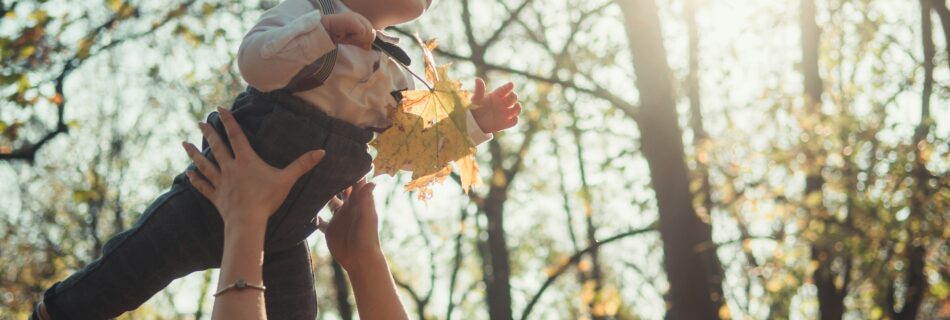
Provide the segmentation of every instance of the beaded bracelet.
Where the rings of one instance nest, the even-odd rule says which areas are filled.
[[[233,283],[213,294],[216,297],[228,291],[233,289],[238,290],[242,290],[248,288],[256,289],[261,291],[265,291],[266,287],[262,285],[257,285],[248,283],[243,279],[238,279]]]

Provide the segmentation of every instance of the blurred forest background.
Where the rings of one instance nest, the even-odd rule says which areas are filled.
[[[515,80],[526,109],[520,124],[478,150],[485,185],[466,196],[449,180],[426,205],[400,189],[409,176],[376,177],[383,243],[409,312],[421,319],[674,319],[950,319],[950,40],[950,11],[945,0],[436,0],[427,16],[391,31],[407,40],[412,32],[440,40],[439,61],[453,63],[453,74],[471,88],[474,75],[496,84]],[[244,87],[234,60],[241,37],[276,0],[0,0],[0,318],[23,319],[44,289],[98,256],[106,239],[129,226],[187,163],[180,140],[199,141],[196,123],[217,105],[228,105]],[[209,319],[215,270],[183,277],[123,319]],[[318,233],[311,238],[322,319],[353,319],[355,309],[340,267],[333,264]],[[415,57],[420,54],[412,41],[403,41]]]

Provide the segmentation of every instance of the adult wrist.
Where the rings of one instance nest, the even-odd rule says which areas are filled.
[[[234,234],[258,234],[263,235],[266,230],[267,219],[250,219],[246,218],[244,219],[237,219],[225,220],[224,225],[225,235]]]
[[[388,270],[388,264],[384,255],[381,249],[374,250],[362,253],[348,265],[344,266],[344,269],[350,274],[355,277],[361,277],[379,270]]]

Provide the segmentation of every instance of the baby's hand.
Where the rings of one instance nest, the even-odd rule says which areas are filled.
[[[335,44],[347,44],[357,46],[366,49],[371,49],[372,44],[375,39],[375,30],[370,22],[365,17],[355,12],[349,11],[341,13],[328,15],[322,17],[321,22]]]
[[[521,105],[518,101],[518,96],[513,90],[515,85],[510,82],[497,88],[489,94],[485,95],[485,82],[480,78],[476,78],[475,91],[471,101],[478,107],[473,107],[472,114],[482,131],[486,133],[492,133],[510,128],[518,123],[518,117],[521,112]]]

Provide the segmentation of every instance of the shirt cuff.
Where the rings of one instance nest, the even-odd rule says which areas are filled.
[[[310,63],[337,48],[321,22],[322,16],[319,11],[313,11],[297,18],[282,28],[273,31],[272,40],[263,45],[261,52],[262,59],[270,59],[276,56],[291,60],[301,60],[305,63]]]
[[[481,130],[472,113],[470,109],[466,113],[466,123],[467,131],[470,142],[475,146],[477,146],[492,139],[494,134],[490,133],[486,133]]]

